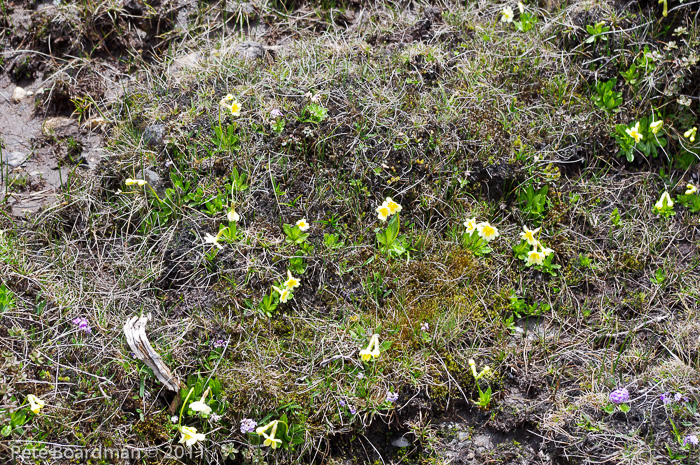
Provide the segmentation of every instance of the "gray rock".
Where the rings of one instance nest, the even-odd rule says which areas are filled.
[[[161,179],[161,176],[159,175],[154,171],[150,169],[146,169],[144,173],[145,177],[145,180],[152,186],[156,186],[160,183]]]
[[[264,47],[260,44],[256,42],[250,41],[246,41],[241,43],[234,46],[231,50],[233,53],[237,53],[239,58],[244,59],[254,59],[263,58],[266,52]]]
[[[148,126],[145,130],[143,134],[143,140],[149,147],[154,148],[160,148],[163,146],[163,142],[165,135],[165,125],[156,123]]]
[[[176,73],[185,69],[190,68],[198,64],[201,59],[199,52],[193,52],[186,55],[175,58],[172,62],[170,66],[170,73]]]
[[[3,162],[7,164],[12,167],[18,167],[24,163],[28,159],[29,155],[22,152],[12,151],[14,152],[9,152],[3,153]]]

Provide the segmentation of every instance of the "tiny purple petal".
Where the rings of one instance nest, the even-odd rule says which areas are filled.
[[[282,115],[282,111],[277,108],[273,108],[275,109],[271,110],[270,115],[273,117],[281,117]]]
[[[684,446],[690,443],[691,444],[695,446],[697,446],[700,442],[697,435],[689,435],[684,438],[683,444]]]
[[[623,388],[621,389],[617,389],[611,392],[609,396],[610,401],[615,404],[620,404],[625,403],[629,401],[629,393],[627,389]]]
[[[252,432],[256,429],[257,425],[258,425],[256,421],[251,419],[242,419],[241,422],[240,430],[243,434]]]
[[[340,406],[344,407],[346,406],[346,402],[342,400],[339,403]]]
[[[677,402],[679,402],[681,401],[683,396],[679,393],[676,393],[674,396],[674,400]]]
[[[357,376],[358,379],[362,379],[366,376],[362,373],[358,373]]]
[[[429,324],[426,322],[421,325],[421,330],[425,332],[427,332],[429,329]]]
[[[397,401],[399,396],[398,393],[394,393],[388,390],[386,398],[387,401],[392,403]]]
[[[226,346],[226,341],[225,341],[222,339],[218,340],[213,343],[213,346],[217,348],[220,347]]]
[[[670,403],[674,401],[673,400],[670,393],[665,393],[660,395],[660,399],[663,403],[665,405]]]
[[[356,414],[356,410],[354,406],[351,405],[349,408],[352,415]]]

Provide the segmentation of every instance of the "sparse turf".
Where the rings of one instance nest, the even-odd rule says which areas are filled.
[[[75,451],[113,448],[139,451],[141,459],[87,460],[77,463],[405,463],[428,464],[469,463],[697,463],[699,449],[683,439],[700,433],[699,399],[698,244],[700,197],[685,193],[688,183],[698,185],[698,142],[686,132],[696,125],[699,92],[697,2],[668,0],[668,17],[657,2],[529,1],[521,14],[516,3],[481,1],[438,5],[264,5],[257,10],[271,37],[286,37],[257,60],[240,58],[241,35],[210,38],[203,18],[187,37],[175,28],[167,33],[171,48],[158,63],[140,64],[137,77],[117,103],[98,108],[108,121],[108,153],[96,171],[72,171],[57,203],[22,221],[5,213],[0,220],[0,345],[0,458],[17,450]],[[190,405],[209,390],[214,416],[202,417],[178,406],[149,369],[132,355],[121,329],[128,317],[151,314],[148,333],[154,348],[183,384],[180,399]],[[261,448],[259,434],[241,432],[242,419],[285,421],[281,449]],[[538,266],[527,266],[523,227],[540,228],[537,238],[553,252]],[[178,426],[194,427],[206,436],[182,459],[165,455],[181,438]],[[499,236],[488,242],[464,233],[468,218],[496,226]],[[399,223],[379,221],[376,210],[388,196],[400,204]],[[288,271],[301,282],[286,303],[276,291],[288,278]],[[363,362],[360,353],[378,333],[380,356]],[[626,408],[611,404],[609,394],[618,387],[629,390]],[[400,223],[393,245],[378,243],[377,234]],[[24,408],[31,393],[47,403],[37,416]],[[236,116],[219,103],[229,93],[242,106]],[[259,18],[241,5],[235,14],[239,25]],[[674,208],[654,209],[665,190],[675,202]],[[629,130],[639,120],[644,143],[636,144]],[[515,22],[500,21],[505,6],[513,7]],[[76,318],[85,318],[93,331],[82,331]],[[303,218],[311,228],[293,228]],[[664,121],[657,133],[648,125]],[[234,207],[240,219],[226,218]]]

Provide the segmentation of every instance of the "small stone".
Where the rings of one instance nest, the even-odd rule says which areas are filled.
[[[458,432],[457,435],[457,439],[461,442],[465,441],[469,438],[469,434],[466,432]]]
[[[154,171],[150,169],[146,169],[144,173],[145,177],[145,179],[151,186],[155,186],[159,184],[161,180],[161,176],[159,175]]]
[[[99,128],[108,124],[108,121],[104,118],[99,116],[90,119],[86,121],[83,125],[85,127],[90,130],[93,130]]]
[[[24,163],[28,159],[29,155],[22,152],[12,151],[14,152],[8,152],[3,154],[3,162],[7,164],[12,167],[18,167]]]
[[[25,98],[28,94],[26,90],[19,86],[16,86],[13,93],[11,98],[14,103],[18,103]]]
[[[145,128],[143,135],[143,139],[146,144],[152,148],[159,148],[163,145],[163,141],[165,136],[165,125],[161,124],[152,124]]]
[[[176,58],[172,62],[170,68],[170,72],[177,72],[194,66],[198,64],[201,58],[199,52],[192,52],[192,53]]]
[[[232,53],[236,53],[240,59],[251,59],[263,58],[265,55],[265,48],[260,44],[256,42],[250,41],[245,41],[241,43],[234,46],[231,50]]]

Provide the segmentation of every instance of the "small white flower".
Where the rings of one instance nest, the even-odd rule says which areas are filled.
[[[530,230],[527,226],[523,226],[523,231],[520,235],[522,239],[526,241],[530,245],[535,247],[540,243],[535,236],[540,230],[542,228],[538,228],[534,230]]]
[[[482,222],[477,225],[477,229],[478,235],[488,242],[489,242],[499,236],[498,230],[487,222]]]
[[[527,259],[526,263],[528,266],[537,265],[542,265],[545,257],[544,253],[543,253],[536,249],[534,249],[527,253]]]
[[[232,208],[227,214],[227,218],[229,222],[238,222],[240,219],[240,217],[238,213]]]
[[[518,8],[521,14],[523,14],[525,10],[524,4],[522,2],[518,2]]]
[[[386,220],[390,214],[390,210],[386,204],[383,204],[376,208],[376,209],[378,216],[378,218],[382,221],[386,221]]]
[[[280,297],[279,298],[281,303],[286,303],[291,297],[291,293],[290,289],[286,288],[281,289],[275,286],[273,286],[274,291],[278,293]]]
[[[664,207],[671,208],[675,205],[671,198],[668,192],[664,191],[661,196],[659,200],[656,202],[655,207],[658,211],[664,209]]]
[[[468,234],[472,234],[476,229],[477,228],[476,217],[472,218],[469,218],[463,223],[466,228],[466,233]]]
[[[178,416],[171,416],[170,420],[173,424],[177,424],[179,420]]]
[[[389,210],[390,215],[392,215],[401,211],[402,209],[401,205],[394,201],[389,197],[388,196],[385,200],[384,204]]]
[[[288,279],[284,282],[284,286],[287,288],[292,290],[300,285],[300,280],[294,277],[293,277],[290,270],[289,271],[288,269],[287,274]]]
[[[502,13],[501,20],[499,21],[503,22],[512,23],[514,18],[514,12],[513,10],[509,5],[502,10],[501,15]]]
[[[201,401],[196,401],[198,402],[194,402],[190,403],[189,407],[192,411],[201,413],[207,415],[211,414],[212,410],[205,402]]]
[[[45,402],[36,396],[30,393],[27,397],[27,401],[29,402],[30,406],[30,410],[35,414],[39,414],[40,410],[45,406]]]
[[[639,131],[640,122],[637,122],[634,126],[630,127],[625,130],[626,133],[635,140],[635,143],[639,143],[642,139],[643,141],[643,136]]]
[[[303,232],[307,231],[310,227],[310,225],[306,222],[305,218],[303,218],[296,222],[296,226]]]
[[[181,426],[180,431],[182,436],[179,443],[185,443],[189,448],[197,442],[205,440],[205,434],[197,433],[197,429],[194,427]]]
[[[650,129],[653,134],[657,134],[659,130],[663,127],[663,120],[659,120],[652,122],[649,127],[651,128]]]
[[[206,244],[211,244],[215,245],[220,249],[224,248],[221,245],[218,241],[218,236],[212,236],[211,234],[207,233],[204,238],[205,245]]]

